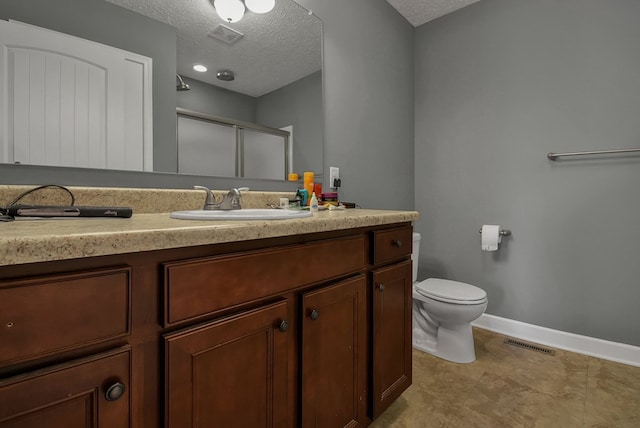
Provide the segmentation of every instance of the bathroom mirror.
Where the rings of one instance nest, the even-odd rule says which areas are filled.
[[[49,3],[38,0],[24,0],[31,5],[0,6],[0,19],[15,19],[109,44],[93,36],[88,24],[81,28],[86,14],[87,22],[95,21],[107,9],[101,2],[128,9],[126,13],[135,13],[175,27],[177,68],[170,81],[166,78],[168,70],[154,68],[153,88],[154,98],[154,122],[159,119],[155,113],[162,98],[162,108],[181,108],[276,128],[293,125],[293,155],[295,171],[311,170],[322,173],[323,116],[322,107],[322,23],[318,18],[291,0],[277,0],[275,9],[266,14],[257,14],[247,11],[240,22],[229,24],[219,18],[210,0],[61,0],[53,9]],[[169,142],[171,135],[166,132],[158,132],[154,123],[154,172],[177,172],[177,144]],[[122,31],[117,18],[125,14],[110,6],[104,25],[114,32]],[[156,87],[160,84],[173,87],[175,97],[174,106],[169,96],[158,96]],[[174,75],[179,73],[192,89],[184,92],[175,91],[178,82]],[[236,80],[226,81],[216,79],[217,71],[233,71]],[[207,66],[209,72],[201,74],[193,70],[195,62]],[[313,89],[295,88],[309,80],[313,80]],[[218,39],[237,37],[236,32],[242,35],[230,44]],[[73,21],[64,14],[64,10],[73,11]],[[154,61],[154,67],[163,65],[158,61]],[[131,51],[137,51],[133,41]],[[98,11],[93,17],[92,7]],[[209,176],[218,176],[213,170]]]

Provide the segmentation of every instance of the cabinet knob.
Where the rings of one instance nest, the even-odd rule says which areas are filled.
[[[288,321],[284,320],[279,324],[278,330],[279,329],[280,332],[284,332],[288,331],[289,325]]]
[[[383,290],[384,292],[385,287],[383,283],[379,283],[377,286],[378,290],[382,292]]]
[[[317,320],[319,317],[319,311],[315,309],[313,309],[310,314],[310,318],[313,320]]]
[[[124,395],[126,388],[124,384],[120,382],[116,382],[107,388],[105,395],[105,399],[108,401],[116,401]]]
[[[392,246],[399,248],[403,247],[402,246],[402,241],[400,240],[393,240],[392,242]]]

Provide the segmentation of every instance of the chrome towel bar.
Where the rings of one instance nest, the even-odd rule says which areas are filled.
[[[630,149],[603,150],[591,151],[576,152],[554,153],[548,153],[547,156],[548,159],[554,161],[559,157],[572,156],[593,155],[608,154],[618,154],[629,153],[640,152],[640,148],[632,148]]]

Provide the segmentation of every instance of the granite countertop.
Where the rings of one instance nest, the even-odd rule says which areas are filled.
[[[346,229],[418,220],[419,214],[414,211],[405,211],[350,209],[348,210],[316,212],[312,217],[282,220],[220,221],[179,220],[170,218],[168,213],[150,213],[134,214],[130,219],[110,218],[56,219],[18,220],[11,222],[0,222],[0,266],[117,254],[258,239]]]

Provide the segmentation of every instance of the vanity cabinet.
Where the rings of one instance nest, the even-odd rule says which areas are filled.
[[[412,384],[412,264],[410,257],[412,250],[412,228],[408,226],[372,231],[370,279],[371,305],[370,327],[371,331],[371,383],[372,397],[371,410],[372,420],[377,417]]]
[[[365,427],[411,384],[411,226],[408,222],[226,243],[0,267],[0,428],[65,427],[181,428],[186,427]]]
[[[364,426],[366,418],[366,277],[364,273],[367,262],[365,236],[357,235],[217,256],[182,260],[163,264],[166,307],[165,326],[196,324],[164,336],[167,385],[166,403],[168,427],[198,426],[253,427],[313,427]],[[196,321],[230,310],[232,314],[204,324]],[[303,395],[300,404],[295,398],[299,393]]]

